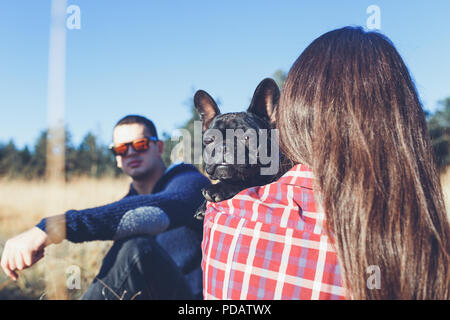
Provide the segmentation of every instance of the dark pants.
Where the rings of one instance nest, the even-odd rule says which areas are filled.
[[[200,240],[194,236],[193,232],[183,227],[166,232],[156,237],[142,236],[133,237],[115,242],[105,257],[99,273],[82,298],[95,300],[142,299],[189,300],[201,298],[201,271],[200,267],[201,257]],[[179,242],[180,236],[183,241]]]

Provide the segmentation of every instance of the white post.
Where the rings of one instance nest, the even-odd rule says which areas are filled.
[[[65,171],[65,124],[64,119],[65,97],[65,72],[66,38],[66,25],[65,21],[66,9],[66,0],[52,0],[51,9],[51,16],[48,67],[48,85],[47,108],[47,122],[48,126],[47,141],[46,177],[51,181],[64,181]]]
[[[52,0],[51,5],[51,16],[49,45],[48,68],[47,124],[48,125],[47,138],[46,163],[46,176],[47,182],[65,190],[65,127],[64,114],[65,104],[66,30],[66,0]],[[46,249],[46,277],[47,299],[54,300],[67,300],[66,279],[65,268],[57,261],[67,255],[68,245],[63,243]],[[48,219],[46,227],[47,232],[51,238],[58,235],[64,239],[66,230],[65,219]],[[61,205],[65,200],[65,195],[60,199],[48,201],[46,206],[48,214],[56,214],[55,209],[63,207]]]

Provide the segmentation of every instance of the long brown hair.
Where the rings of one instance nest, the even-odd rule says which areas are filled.
[[[329,233],[333,237],[343,273],[344,285],[348,288],[349,298],[360,299],[449,299],[449,225],[444,205],[442,191],[423,111],[414,84],[402,59],[389,39],[377,32],[366,32],[360,28],[347,27],[325,33],[310,44],[292,66],[283,88],[277,118],[282,151],[295,162],[309,165],[313,171],[327,219]],[[379,289],[368,286],[369,266],[379,266],[381,285]]]

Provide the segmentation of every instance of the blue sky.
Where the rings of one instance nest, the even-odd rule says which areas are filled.
[[[153,119],[161,135],[163,131],[170,133],[189,118],[189,110],[186,103],[196,89],[203,89],[222,101],[222,111],[240,111],[247,107],[256,86],[264,77],[270,76],[278,69],[288,70],[297,57],[310,42],[325,32],[348,25],[366,26],[367,15],[366,8],[370,5],[378,5],[381,11],[381,32],[387,35],[394,43],[410,69],[425,108],[434,111],[438,101],[450,95],[450,27],[448,20],[450,0],[418,1],[377,1],[373,0],[321,1],[253,1],[228,1],[78,0],[67,0],[68,5],[79,5],[81,12],[81,30],[67,30],[66,75],[66,100],[65,119],[74,143],[78,144],[88,131],[98,134],[104,143],[110,143],[111,128],[120,117],[132,113],[141,114]],[[18,146],[33,145],[39,134],[46,127],[47,85],[50,15],[50,0],[0,0],[0,142],[15,141]]]

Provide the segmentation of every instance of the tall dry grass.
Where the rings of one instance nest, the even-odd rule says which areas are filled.
[[[60,214],[70,209],[82,209],[110,203],[123,197],[128,192],[129,182],[128,178],[99,180],[84,178],[78,178],[64,185],[52,184],[41,181],[0,180],[0,251],[2,251],[4,242],[9,238],[32,227],[45,217],[51,215]],[[0,270],[0,299],[79,299],[99,270],[103,257],[111,245],[111,241],[98,241],[76,244],[64,241],[60,245],[50,245],[46,250],[45,257],[31,268],[20,272],[18,282],[9,281]],[[78,283],[70,280],[75,266],[80,272],[80,289],[76,288]],[[71,283],[72,289],[67,289],[67,281]]]
[[[97,180],[84,178],[75,180],[63,186],[34,181],[16,181],[0,180],[0,251],[5,240],[33,226],[46,216],[62,213],[70,209],[80,209],[97,206],[115,201],[124,196],[128,190],[129,180],[124,178],[119,180],[113,179],[107,179]],[[51,298],[62,299],[79,299],[98,272],[103,258],[112,242],[99,241],[77,244],[65,241],[57,246],[51,246],[46,249],[46,256],[32,268],[22,271],[17,282],[9,281],[0,270],[0,299],[47,299]],[[67,289],[67,281],[70,274],[65,272],[72,266],[79,267],[81,278],[80,289]],[[441,178],[446,204],[447,212],[450,218],[450,166]]]

